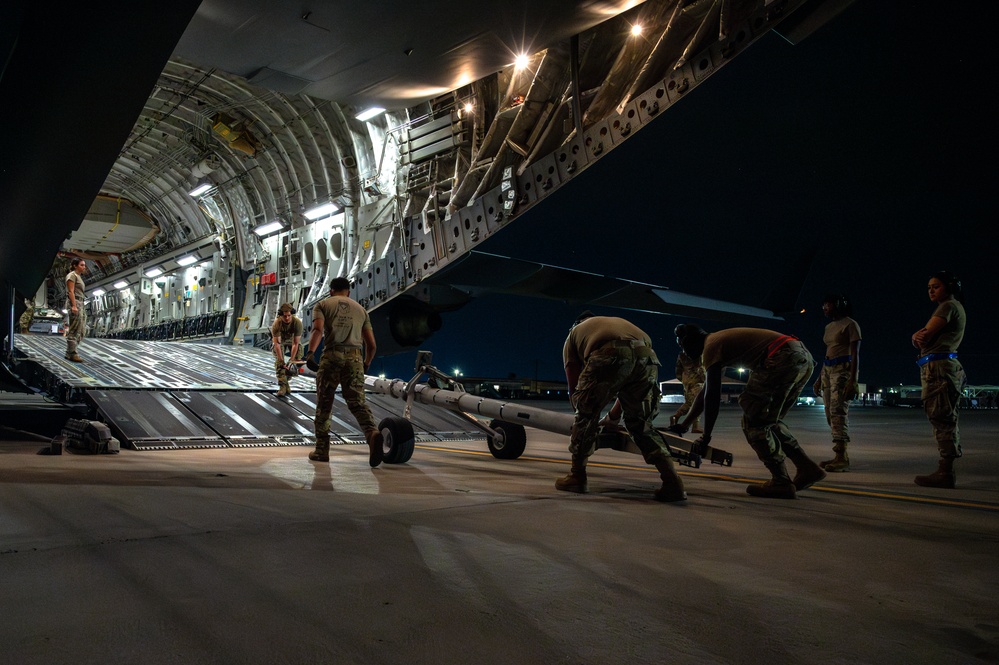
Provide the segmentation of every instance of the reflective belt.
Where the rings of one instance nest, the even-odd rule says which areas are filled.
[[[930,362],[939,360],[954,359],[958,359],[958,353],[954,352],[952,353],[940,353],[928,354],[916,360],[916,364],[920,367]]]
[[[851,354],[846,356],[844,356],[833,358],[825,358],[823,362],[825,366],[834,366],[850,362],[852,358]]]
[[[791,341],[800,341],[796,337],[789,335],[782,335],[782,336],[773,341],[767,348],[767,353],[766,357],[769,358],[773,356],[778,350]]]

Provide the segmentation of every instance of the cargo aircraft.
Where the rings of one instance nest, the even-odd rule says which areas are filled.
[[[248,338],[265,344],[279,304],[290,301],[305,317],[336,275],[353,280],[353,295],[372,315],[382,355],[416,348],[441,326],[441,315],[487,293],[519,294],[591,305],[727,320],[776,318],[793,307],[796,291],[764,307],[748,307],[569,267],[550,266],[490,252],[487,241],[511,223],[542,225],[563,187],[625,141],[640,141],[649,122],[668,122],[669,109],[772,29],[794,42],[810,34],[848,5],[849,0],[583,0],[483,3],[372,1],[360,4],[247,0],[178,0],[170,4],[97,2],[55,10],[27,1],[5,4],[0,39],[3,57],[0,156],[0,270],[7,349],[24,298],[40,307],[61,308],[69,259],[88,259],[88,337],[228,343]]]

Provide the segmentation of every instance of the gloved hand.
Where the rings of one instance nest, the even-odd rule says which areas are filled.
[[[856,382],[852,382],[848,384],[844,393],[844,400],[850,401],[856,398],[859,393],[858,386]]]
[[[319,364],[317,360],[315,354],[309,354],[306,358],[306,367],[314,372],[318,372]]]
[[[813,386],[813,390],[815,395],[820,398],[822,395],[821,385],[821,381],[817,380]]]
[[[667,431],[677,435],[681,436],[686,433],[687,429],[682,423],[677,423],[666,428]]]
[[[711,441],[711,436],[705,434],[698,438],[694,443],[692,447],[691,451],[703,456]]]

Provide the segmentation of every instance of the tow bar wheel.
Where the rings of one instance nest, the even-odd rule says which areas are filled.
[[[518,459],[526,449],[526,429],[521,425],[493,419],[489,424],[490,428],[503,434],[503,440],[499,441],[496,437],[488,436],[487,441],[488,447],[493,456],[499,459]]]
[[[415,443],[415,436],[413,427],[410,421],[401,417],[387,417],[380,422],[378,427],[383,436],[383,462],[390,464],[402,464],[408,462],[413,455]]]

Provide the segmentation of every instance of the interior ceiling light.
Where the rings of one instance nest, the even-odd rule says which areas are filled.
[[[153,267],[143,273],[148,278],[154,278],[159,276],[163,274],[163,270],[158,267]]]
[[[631,36],[638,36],[642,34],[643,28],[640,24],[634,24],[631,28]]]
[[[188,266],[197,262],[197,257],[192,255],[188,255],[176,259],[177,264],[181,266]]]
[[[355,116],[357,120],[364,121],[372,119],[385,112],[385,108],[376,107],[372,107],[359,113]]]
[[[95,297],[99,297],[104,295],[106,293],[103,289],[99,288],[98,288],[91,290],[91,295]]]
[[[114,283],[113,288],[120,290],[126,289],[129,285],[127,281],[123,280]]]
[[[514,64],[517,69],[523,69],[527,67],[529,63],[529,58],[527,54],[521,54],[516,57]]]
[[[467,102],[464,107],[464,111],[467,113],[471,113],[474,109],[474,105],[470,102]]]
[[[304,212],[305,217],[310,220],[315,220],[326,217],[338,211],[340,207],[336,204],[331,202],[314,207]]]
[[[206,179],[203,179],[198,182],[197,186],[188,192],[191,197],[198,197],[204,194],[208,191],[213,188],[214,185]]]
[[[267,222],[257,226],[252,230],[255,234],[262,237],[285,228],[285,224],[282,220],[278,219],[270,222]]]

